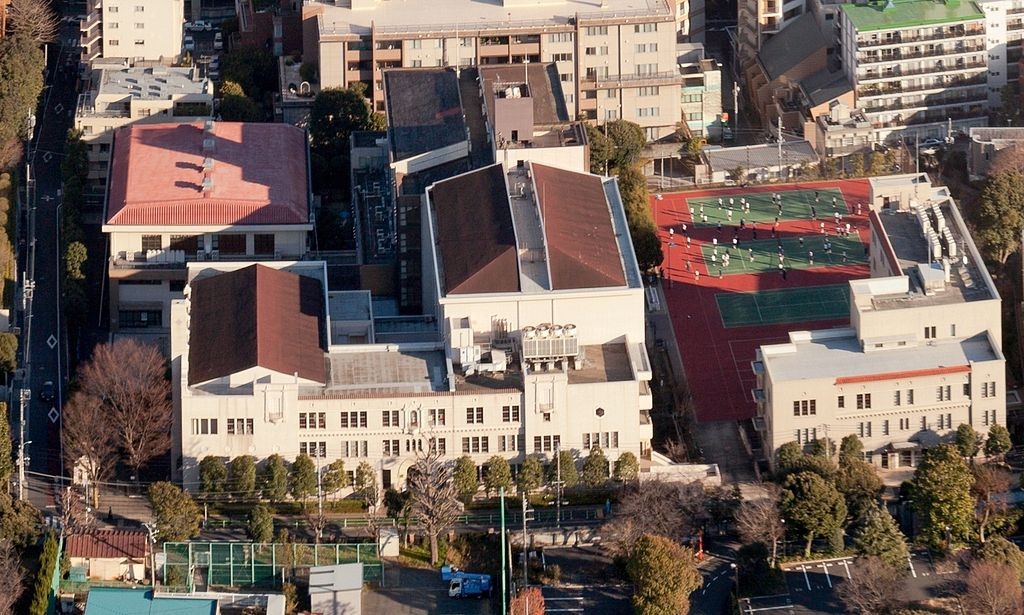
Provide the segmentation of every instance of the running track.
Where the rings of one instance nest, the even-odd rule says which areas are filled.
[[[802,270],[788,270],[786,280],[777,272],[710,277],[700,258],[700,244],[711,243],[717,232],[714,227],[695,229],[685,199],[695,197],[743,196],[759,192],[779,192],[785,205],[787,190],[839,188],[851,210],[844,213],[844,222],[850,222],[865,244],[869,241],[866,205],[859,216],[855,214],[855,203],[869,201],[869,186],[867,180],[846,180],[722,189],[666,194],[661,201],[652,200],[666,258],[663,264],[664,290],[698,421],[742,420],[754,417],[757,411],[750,392],[756,380],[750,366],[759,345],[788,341],[788,331],[848,326],[849,318],[834,320],[724,328],[714,295],[723,292],[738,292],[844,283],[851,279],[869,277],[868,265],[844,265]],[[802,219],[779,222],[779,236],[795,236],[818,233],[819,222]],[[834,227],[831,204],[823,200],[818,210],[827,228]],[[771,224],[758,226],[758,239],[771,238]],[[718,240],[731,242],[733,229],[725,226]],[[675,246],[668,255],[669,227],[675,229]],[[752,239],[750,227],[740,233],[740,242]],[[688,250],[682,224],[687,225],[692,245]],[[699,281],[693,271],[699,271]]]

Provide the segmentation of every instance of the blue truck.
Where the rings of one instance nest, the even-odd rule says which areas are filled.
[[[472,597],[481,598],[490,596],[492,588],[492,580],[490,575],[484,574],[463,572],[448,566],[443,566],[441,570],[442,580],[449,583],[448,596],[454,598],[465,598]]]

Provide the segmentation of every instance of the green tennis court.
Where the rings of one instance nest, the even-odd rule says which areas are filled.
[[[826,285],[742,293],[717,293],[716,300],[723,324],[726,328],[844,318],[849,315],[848,290],[847,285]]]
[[[718,225],[718,224],[738,226],[741,218],[748,223],[774,222],[777,215],[780,221],[812,218],[812,206],[816,207],[818,218],[830,220],[835,210],[845,214],[850,211],[839,189],[820,189],[818,190],[796,190],[780,192],[783,208],[782,216],[779,216],[777,207],[772,201],[772,192],[761,192],[733,195],[725,197],[695,197],[686,199],[688,207],[693,216],[694,226]],[[741,199],[745,199],[750,206],[750,213],[743,211]],[[819,201],[815,206],[815,196],[817,192]],[[728,213],[731,205],[732,215],[730,220]],[[837,205],[833,209],[833,197]],[[721,207],[718,199],[722,200]]]
[[[709,275],[730,275],[761,273],[778,270],[780,261],[778,248],[780,241],[783,248],[782,264],[788,269],[808,269],[847,264],[867,264],[863,245],[855,234],[848,237],[825,236],[818,234],[808,234],[800,241],[800,237],[789,237],[779,240],[774,239],[741,241],[735,250],[723,243],[716,247],[711,244],[702,244],[702,256]],[[826,252],[825,240],[831,243],[831,253]],[[728,266],[725,263],[724,254],[729,254]]]

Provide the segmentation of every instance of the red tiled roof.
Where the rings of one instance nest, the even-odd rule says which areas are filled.
[[[256,366],[320,383],[326,383],[325,341],[322,334],[325,309],[321,283],[317,279],[259,265],[252,265],[242,269],[195,280],[191,283],[189,358],[188,381],[192,385],[227,376]]]
[[[882,381],[939,375],[971,372],[970,365],[960,365],[958,366],[946,366],[915,370],[881,373],[844,377],[837,377],[835,381],[835,385]]]
[[[146,556],[147,536],[145,532],[128,530],[111,530],[96,529],[69,535],[65,546],[68,557],[91,558],[142,558]]]
[[[439,182],[431,188],[431,201],[437,221],[438,236],[436,240],[441,257],[442,291],[448,294],[465,294],[507,292],[515,292],[520,289],[517,246],[502,164],[496,164]]]
[[[106,218],[110,225],[159,225],[164,226],[304,224],[309,222],[307,171],[307,143],[304,131],[287,124],[216,122],[212,134],[206,133],[203,122],[130,125],[115,132]],[[212,179],[212,189],[204,193],[202,184],[206,178]],[[213,159],[213,169],[204,169],[205,158]],[[207,138],[213,141],[212,150],[203,149]]]
[[[594,175],[569,171],[534,163],[531,167],[546,238],[551,276],[551,286],[553,290],[626,286],[625,274],[602,180]]]

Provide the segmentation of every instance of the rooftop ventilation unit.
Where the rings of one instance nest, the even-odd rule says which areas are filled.
[[[214,167],[214,159],[210,157],[205,157],[203,163],[203,171],[211,171]]]
[[[206,133],[213,134],[215,129],[215,120],[206,120],[204,124],[204,129]]]
[[[202,190],[204,193],[208,193],[212,191],[214,187],[214,182],[212,178],[206,176],[202,183]]]

